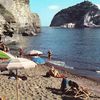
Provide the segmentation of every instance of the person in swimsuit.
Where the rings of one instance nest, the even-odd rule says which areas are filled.
[[[51,60],[52,53],[51,50],[48,50],[48,60]]]

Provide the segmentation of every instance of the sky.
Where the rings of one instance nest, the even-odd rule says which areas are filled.
[[[40,18],[41,26],[49,26],[55,14],[61,10],[65,8],[67,8],[76,4],[85,1],[83,0],[30,0],[30,7],[31,11],[37,13],[38,14]],[[87,0],[90,1],[95,4],[99,6],[100,9],[100,0]]]

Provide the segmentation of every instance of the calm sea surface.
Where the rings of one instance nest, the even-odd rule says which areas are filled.
[[[57,59],[63,61],[65,61],[67,66],[75,68],[74,69],[74,73],[81,74],[79,75],[87,76],[91,78],[96,78],[94,79],[100,80],[100,73],[95,72],[98,71],[100,71],[100,29],[94,28],[95,29],[90,28],[80,29],[71,29],[55,28],[43,27],[41,33],[38,34],[38,36],[30,37],[24,37],[20,39],[20,43],[22,40],[23,47],[27,50],[35,49],[43,51],[44,54],[47,54],[48,49],[52,49],[51,50],[53,54],[53,59]],[[29,48],[26,48],[27,47]]]

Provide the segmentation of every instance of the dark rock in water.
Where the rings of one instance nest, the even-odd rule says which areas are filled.
[[[18,43],[17,40],[12,38],[13,37],[6,36],[6,38],[4,40],[5,44],[9,45],[10,44],[15,44],[16,45]]]
[[[33,36],[37,35],[34,31],[33,29],[29,28],[21,28],[19,32],[21,34],[23,35],[21,36]]]
[[[88,1],[85,1],[81,3],[73,6],[66,9],[64,9],[57,13],[54,17],[50,25],[50,26],[54,27],[52,26],[56,27],[57,26],[68,27],[72,28],[70,27],[100,27],[100,9],[95,5]]]

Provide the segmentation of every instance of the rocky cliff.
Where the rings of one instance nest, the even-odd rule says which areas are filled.
[[[0,0],[0,34],[4,33],[4,34],[13,36],[11,34],[18,32],[19,29],[19,33],[23,33],[23,35],[25,34],[30,35],[34,35],[34,33],[36,33],[40,31],[40,23],[39,16],[35,13],[34,12],[34,17],[30,10],[29,5],[29,0]],[[25,31],[29,30],[28,31],[28,32]]]
[[[88,1],[85,1],[83,2],[73,6],[66,9],[64,9],[57,13],[54,17],[50,25],[51,26],[55,26],[70,27],[100,27],[100,9],[95,5]]]

